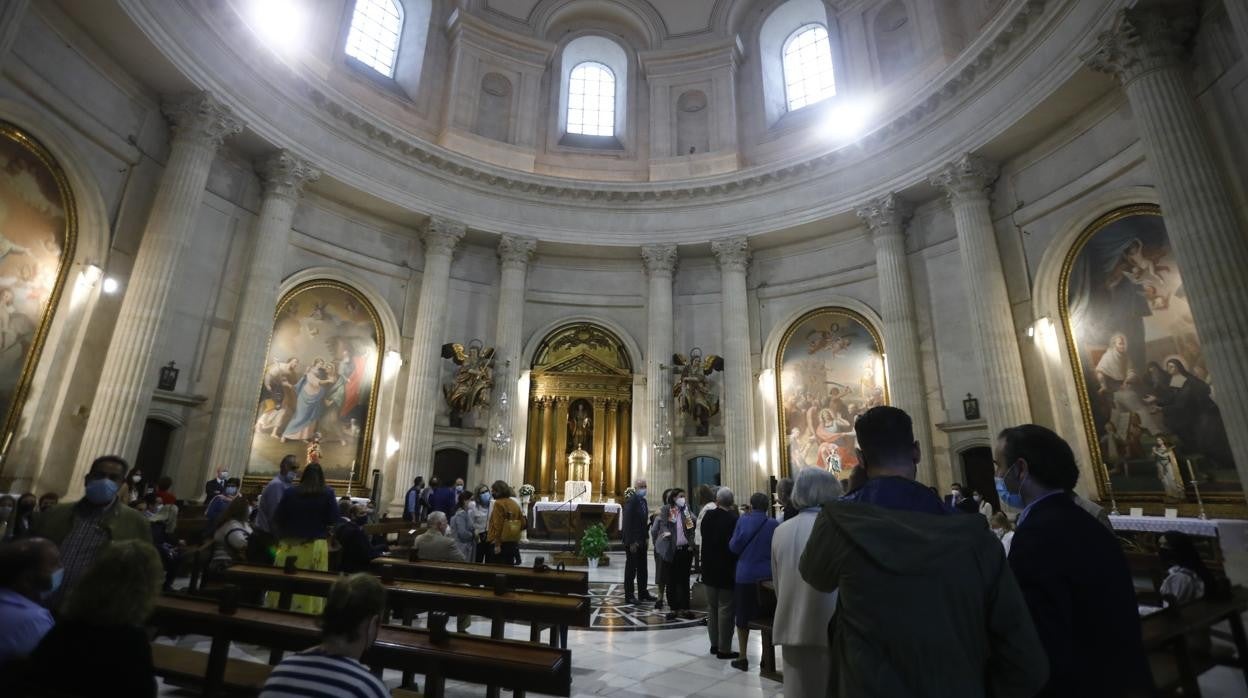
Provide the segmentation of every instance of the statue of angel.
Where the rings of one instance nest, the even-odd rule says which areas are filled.
[[[488,408],[493,384],[493,366],[494,348],[484,348],[481,340],[474,340],[466,346],[458,343],[450,343],[443,345],[441,355],[445,359],[451,359],[460,367],[456,370],[452,384],[443,386],[443,392],[454,419],[479,408]]]
[[[709,355],[704,358],[700,349],[695,347],[687,357],[679,353],[673,355],[673,364],[678,370],[673,388],[673,397],[679,411],[688,415],[695,422],[696,436],[708,436],[710,418],[718,414],[720,406],[718,397],[713,394],[712,387],[708,377],[713,371],[722,371],[724,367],[723,357],[715,355]]]

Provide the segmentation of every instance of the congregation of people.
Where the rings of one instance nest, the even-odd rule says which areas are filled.
[[[1020,513],[1013,519],[981,495],[958,485],[945,497],[915,479],[921,454],[907,413],[883,405],[866,411],[855,423],[860,465],[844,483],[823,469],[807,468],[778,484],[776,498],[758,491],[741,505],[730,488],[702,486],[695,504],[680,487],[663,492],[657,511],[649,511],[647,481],[638,479],[622,510],[626,604],[651,604],[669,620],[694,620],[694,604],[705,610],[709,652],[747,671],[751,626],[765,610],[764,586],[775,595],[770,614],[771,641],[781,649],[785,696],[1144,696],[1154,694],[1132,578],[1123,550],[1099,507],[1073,493],[1079,473],[1071,447],[1049,428],[1026,424],[1001,431],[994,450],[999,500]],[[0,497],[0,680],[19,683],[35,677],[41,686],[66,695],[90,695],[100,674],[125,695],[155,695],[156,685],[147,620],[162,590],[168,590],[189,549],[178,528],[179,506],[167,477],[150,486],[122,458],[104,455],[89,467],[80,501],[61,503],[49,496]],[[333,550],[341,576],[326,596],[292,595],[291,610],[322,616],[323,643],[275,666],[262,695],[344,695],[337,688],[301,694],[306,677],[332,675],[356,695],[387,695],[385,688],[359,661],[382,624],[384,589],[368,568],[387,546],[365,530],[375,515],[368,506],[337,495],[315,461],[300,467],[291,455],[254,499],[241,494],[239,479],[222,470],[204,486],[209,573],[245,563],[328,571]],[[526,521],[515,492],[503,481],[474,488],[417,477],[407,492],[402,516],[415,533],[411,552],[421,560],[516,565]],[[1219,588],[1188,537],[1176,532],[1161,536],[1165,599],[1189,603]],[[456,630],[466,632],[472,617],[460,614]],[[255,602],[276,607],[276,593]],[[652,554],[655,594],[649,593]],[[71,661],[76,671],[57,671]]]

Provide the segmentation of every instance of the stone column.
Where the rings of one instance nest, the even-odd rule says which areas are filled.
[[[542,421],[540,429],[541,437],[541,447],[539,457],[539,465],[542,476],[542,489],[551,493],[553,499],[558,499],[554,486],[557,476],[557,460],[555,456],[554,424],[556,403],[555,398],[541,398],[542,413]]]
[[[92,460],[103,454],[116,454],[132,460],[136,456],[157,376],[156,368],[173,314],[170,305],[176,286],[185,276],[184,261],[213,160],[224,138],[242,130],[242,123],[223,105],[206,92],[176,97],[163,103],[163,110],[173,126],[171,147],[114,328],[79,450],[73,480],[69,485],[71,498],[81,491],[81,479]]]
[[[722,333],[725,363],[721,412],[725,443],[725,457],[721,467],[721,481],[732,489],[739,502],[745,502],[752,493],[761,488],[761,480],[751,456],[754,447],[753,428],[753,404],[755,389],[750,354],[746,277],[750,254],[747,240],[744,236],[711,242],[712,250],[719,264],[721,275],[721,293]]]
[[[980,404],[992,439],[1001,429],[1032,421],[1016,333],[990,211],[989,191],[999,172],[996,166],[977,156],[965,154],[945,166],[930,178],[932,184],[945,191],[952,206],[958,238],[967,303],[975,333],[973,339],[977,361],[983,373],[984,394]]]
[[[1101,34],[1099,47],[1087,59],[1093,68],[1116,75],[1125,88],[1156,183],[1166,227],[1175,256],[1182,266],[1184,285],[1241,481],[1248,483],[1248,341],[1248,287],[1245,283],[1245,271],[1248,267],[1248,232],[1240,228],[1191,91],[1191,76],[1186,63],[1186,47],[1198,21],[1195,3],[1150,3],[1120,12],[1113,28]]]
[[[601,476],[607,464],[607,402],[605,398],[594,398],[593,403],[593,442],[592,459],[587,477],[592,486],[591,490],[596,497],[602,496],[606,490],[601,485]]]
[[[432,443],[436,401],[442,399],[439,387],[440,365],[440,350],[444,333],[451,262],[455,249],[465,232],[464,224],[436,217],[430,219],[421,235],[425,255],[410,358],[408,364],[408,381],[400,440],[394,507],[401,507],[403,496],[417,474],[430,475],[432,466]]]
[[[913,207],[893,192],[859,208],[857,214],[871,231],[876,253],[876,264],[883,324],[882,330],[891,403],[909,413],[914,423],[914,433],[922,451],[918,477],[926,484],[936,485],[930,425],[921,360],[913,288],[906,254],[905,237],[906,226],[913,213]]]
[[[673,467],[671,451],[661,454],[655,452],[653,445],[659,434],[655,427],[658,416],[658,399],[667,400],[667,415],[674,434],[676,417],[670,395],[671,391],[670,373],[661,369],[662,365],[670,365],[673,349],[673,278],[678,259],[676,245],[653,245],[642,248],[641,253],[648,280],[648,321],[645,363],[646,385],[646,402],[640,414],[646,421],[642,431],[649,441],[643,445],[649,454],[648,472],[644,474],[648,481],[648,492],[656,494],[650,504],[657,506],[658,498],[664,490],[678,484]],[[642,475],[635,470],[632,475],[633,480]]]
[[[521,361],[523,320],[527,267],[536,247],[536,239],[503,234],[497,249],[500,265],[500,279],[495,336],[495,396],[501,389],[508,392],[510,414],[505,417],[509,422],[513,438],[510,443],[502,447],[491,444],[491,453],[486,463],[485,476],[487,482],[503,479],[516,489],[524,479],[523,454],[517,453],[515,446],[519,432],[525,425],[519,423],[523,405],[529,396],[517,394],[517,383],[522,371]],[[498,410],[496,401],[491,410]],[[498,383],[499,376],[506,383]]]
[[[576,447],[568,442],[568,421],[571,399],[561,396],[555,398],[554,412],[551,426],[554,447],[551,456],[550,466],[556,480],[555,491],[556,498],[562,499],[565,484],[569,479],[567,464],[567,454]]]
[[[248,267],[236,313],[232,344],[217,409],[209,460],[204,465],[209,469],[198,478],[206,481],[217,467],[227,467],[231,472],[242,473],[247,469],[257,411],[258,385],[266,365],[266,351],[289,239],[292,220],[303,186],[319,178],[320,172],[284,149],[258,161],[256,167],[264,186],[264,194],[254,230],[255,240],[247,263]]]
[[[616,484],[619,454],[618,410],[620,405],[617,400],[612,399],[607,402],[606,425],[607,432],[606,439],[606,451],[604,455],[602,493],[603,497],[614,497],[616,493]]]

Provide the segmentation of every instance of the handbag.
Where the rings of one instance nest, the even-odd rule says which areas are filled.
[[[513,513],[506,509],[503,513],[504,518],[501,536],[502,542],[520,542],[524,528],[524,521],[523,517],[519,512]]]

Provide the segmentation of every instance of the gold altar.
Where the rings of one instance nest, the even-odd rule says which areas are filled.
[[[562,485],[570,476],[568,455],[579,449],[589,454],[587,478],[601,498],[612,499],[621,495],[630,482],[632,365],[620,340],[608,330],[592,323],[577,323],[559,328],[545,338],[535,355],[531,374],[525,462],[525,482],[533,484],[538,493],[556,499],[562,496]]]

